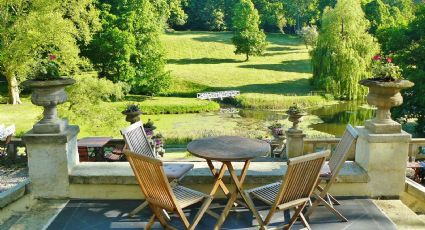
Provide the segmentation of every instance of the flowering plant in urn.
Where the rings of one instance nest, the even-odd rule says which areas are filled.
[[[57,115],[57,110],[56,106],[67,101],[67,95],[65,91],[65,87],[74,84],[76,80],[69,78],[61,77],[60,72],[60,63],[58,58],[55,54],[50,54],[40,60],[34,67],[34,73],[31,77],[31,79],[24,82],[23,85],[32,89],[31,102],[36,105],[44,107],[43,118],[33,126],[33,132],[42,134],[47,133],[61,133],[67,126],[67,120],[59,119]]]
[[[388,82],[392,82],[402,78],[401,71],[400,67],[396,65],[393,63],[393,59],[390,57],[384,57],[379,55],[375,55],[372,59],[372,70],[371,68],[373,78],[369,79],[371,80]]]
[[[402,78],[401,69],[393,63],[393,59],[390,57],[384,57],[376,54],[372,59],[372,64],[371,69],[372,77],[368,79],[359,80],[359,84],[360,84],[369,88],[369,92],[367,96],[367,103],[377,107],[376,117],[371,120],[368,120],[364,123],[366,128],[373,133],[380,134],[401,133],[401,125],[393,120],[392,121],[390,109],[400,105],[403,103],[403,98],[400,92],[402,89],[411,88],[414,84],[411,82]]]

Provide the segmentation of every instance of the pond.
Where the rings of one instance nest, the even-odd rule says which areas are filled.
[[[309,126],[313,129],[318,131],[331,134],[337,136],[342,136],[343,133],[347,124],[350,124],[354,126],[363,125],[365,120],[371,119],[374,115],[374,110],[364,103],[360,102],[346,102],[330,106],[326,106],[321,108],[315,109],[310,111],[310,114],[318,116],[324,123],[313,124]]]
[[[193,139],[201,138],[206,136],[229,135],[247,136],[254,138],[268,138],[270,135],[267,127],[276,121],[281,122],[287,130],[291,125],[287,118],[285,111],[253,110],[240,109],[223,106],[222,112],[215,112],[192,114],[172,114],[146,115],[142,117],[142,120],[152,119],[157,127],[157,131],[162,133],[167,139],[167,143],[172,144],[183,144],[188,142]],[[354,126],[364,124],[364,121],[374,116],[374,110],[362,103],[352,103],[341,103],[320,108],[316,108],[308,111],[308,114],[300,124],[300,128],[311,138],[321,138],[333,136],[341,137],[348,122]]]
[[[346,126],[348,124],[355,126],[364,124],[364,121],[373,117],[375,112],[366,104],[362,102],[345,102],[337,104],[313,109],[308,111],[309,114],[314,115],[321,119],[323,122],[311,124],[308,127],[314,130],[336,136],[342,136]],[[287,116],[284,112],[251,110],[240,110],[239,115],[244,118],[252,118],[263,121],[285,120]]]

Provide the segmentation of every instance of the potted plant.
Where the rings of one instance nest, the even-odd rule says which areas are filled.
[[[156,128],[156,126],[155,126],[153,121],[151,119],[147,119],[149,120],[143,125],[145,131],[147,135],[153,135],[153,130],[157,129]]]
[[[293,125],[289,130],[289,131],[293,131],[298,130],[298,125],[301,121],[303,116],[307,115],[306,114],[306,112],[294,104],[292,107],[291,105],[287,111],[288,116],[289,114],[289,122],[290,120],[293,124]]]
[[[44,107],[43,118],[33,126],[33,133],[58,133],[63,131],[67,125],[67,120],[59,119],[57,115],[57,110],[56,106],[63,103],[67,100],[67,95],[65,91],[65,87],[74,84],[76,80],[69,78],[65,78],[60,75],[60,68],[58,58],[52,54],[41,60],[35,65],[33,74],[30,80],[25,81],[23,85],[32,89],[31,102],[36,105]]]
[[[401,133],[401,125],[391,119],[391,114],[390,109],[400,105],[404,102],[400,90],[414,86],[414,83],[407,80],[402,79],[401,70],[398,66],[394,64],[392,58],[388,57],[383,57],[379,55],[373,56],[372,70],[373,78],[360,80],[360,84],[369,88],[369,92],[367,96],[367,103],[377,107],[376,116],[371,120],[366,121],[365,125],[367,129],[374,133],[380,134],[385,133]]]
[[[126,115],[126,121],[131,123],[132,124],[136,122],[140,121],[140,116],[142,113],[138,105],[134,104],[128,104],[125,110],[121,112],[123,113],[122,114]]]
[[[271,131],[274,137],[279,137],[284,135],[284,126],[280,123],[279,122],[275,122],[275,123],[268,127]]]

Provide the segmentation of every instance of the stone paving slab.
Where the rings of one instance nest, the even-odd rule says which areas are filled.
[[[47,229],[49,230],[68,229],[94,230],[99,229],[140,229],[144,227],[151,215],[150,209],[145,209],[138,215],[133,218],[128,218],[127,215],[131,210],[139,205],[141,201],[131,200],[71,200],[53,221]],[[323,206],[319,207],[313,214],[310,219],[311,227],[315,229],[338,230],[342,229],[351,230],[375,229],[390,230],[397,228],[375,205],[371,200],[367,199],[354,198],[352,199],[341,200],[341,205],[336,208],[348,218],[349,222],[345,223],[340,222]],[[245,229],[243,230],[257,229],[256,222],[251,212],[246,209],[242,209],[235,212],[232,211],[221,229]],[[208,215],[205,215],[196,229],[212,229],[216,220]],[[220,212],[223,208],[225,200],[215,200],[211,207],[213,211]],[[183,229],[183,225],[175,216],[171,216],[172,220],[171,224],[179,229]],[[196,206],[192,210],[186,209],[185,212],[191,221],[198,210]],[[277,213],[273,219],[272,226],[283,220],[283,214]],[[158,222],[153,229],[162,229]],[[301,229],[302,225],[298,224],[292,229]],[[266,211],[261,213],[265,215]]]

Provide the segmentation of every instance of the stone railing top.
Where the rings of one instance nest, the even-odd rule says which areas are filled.
[[[133,173],[128,162],[118,162],[114,163],[102,162],[87,162],[79,164],[72,169],[70,175],[70,184],[137,184]],[[275,182],[282,179],[282,176],[286,173],[287,167],[286,163],[282,162],[252,162],[249,168],[247,177],[245,183],[254,184],[263,184]],[[342,169],[338,178],[338,182],[349,183],[367,183],[369,179],[367,174],[357,163],[347,161]],[[194,164],[194,169],[185,176],[182,181],[183,184],[212,184],[214,179],[210,172],[206,162],[189,162]],[[243,166],[243,162],[236,162],[234,165],[235,169],[239,172]],[[230,183],[230,178],[227,172],[224,178],[225,183]],[[218,163],[215,167],[219,167]]]

